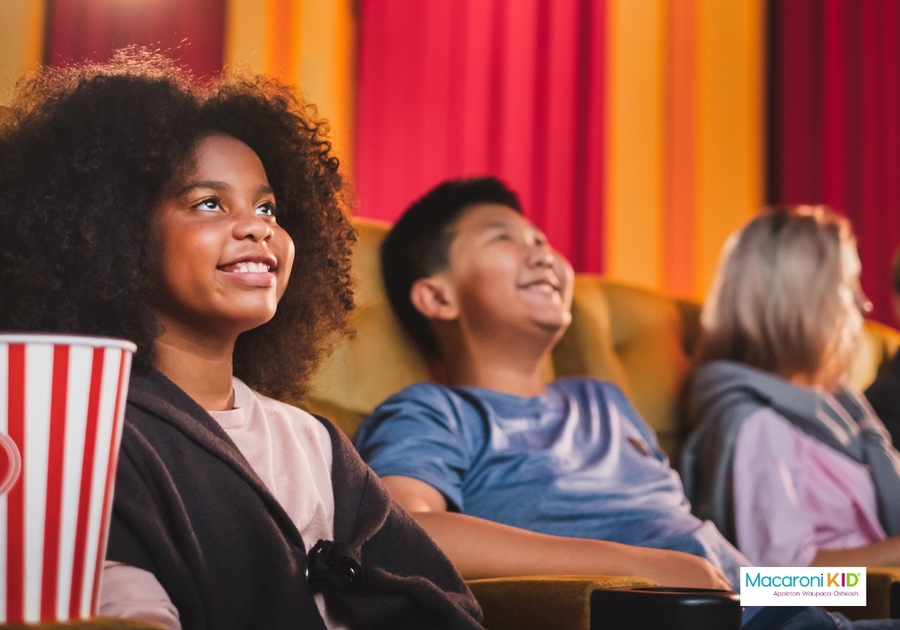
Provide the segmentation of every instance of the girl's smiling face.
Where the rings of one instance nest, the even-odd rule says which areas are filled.
[[[286,288],[294,258],[293,240],[277,223],[276,201],[261,161],[250,147],[230,135],[210,135],[198,143],[193,156],[194,171],[156,205],[153,220],[153,238],[157,268],[157,292],[154,299],[154,312],[166,331],[188,336],[228,338],[266,323],[274,316],[278,302]]]

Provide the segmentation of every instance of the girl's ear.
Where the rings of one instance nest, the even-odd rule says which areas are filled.
[[[458,317],[459,311],[452,288],[445,278],[439,275],[418,279],[410,288],[410,299],[414,307],[428,319],[450,321]]]

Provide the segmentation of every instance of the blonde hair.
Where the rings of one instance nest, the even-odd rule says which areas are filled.
[[[856,246],[850,222],[822,206],[794,206],[767,209],[730,237],[724,248],[715,280],[701,316],[702,331],[695,358],[696,365],[719,359],[734,360],[789,379],[800,373],[813,383],[825,368],[839,361],[838,372],[848,367],[855,338],[849,342],[846,330],[850,312],[839,288],[849,281],[841,249]]]

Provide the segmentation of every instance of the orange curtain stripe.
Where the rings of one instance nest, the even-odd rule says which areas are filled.
[[[700,295],[705,294],[711,283],[723,243],[729,235],[749,219],[763,203],[764,184],[763,177],[763,84],[764,4],[762,0],[700,0],[698,16],[699,71],[697,120],[698,172],[697,216],[698,256],[697,282]]]
[[[696,93],[697,85],[696,15],[696,0],[674,0],[668,8],[667,19],[666,118],[667,157],[666,162],[663,274],[664,289],[674,294],[685,296],[696,296],[696,186]]]
[[[605,231],[606,274],[623,281],[657,288],[661,285],[663,196],[663,113],[663,62],[664,54],[663,3],[658,0],[607,0],[608,48],[607,119]]]
[[[294,53],[300,34],[295,26],[300,8],[294,0],[271,0],[267,13],[268,18],[266,42],[268,47],[268,56],[267,71],[279,79],[289,83],[294,83],[298,79],[296,71],[298,63]]]
[[[762,203],[763,189],[763,0],[607,0],[608,54],[606,171],[605,268],[612,278],[693,299],[702,299],[711,284],[722,245],[729,234],[745,222]]]
[[[0,0],[0,105],[8,101],[15,83],[21,75],[36,68],[41,62],[43,57],[45,2],[36,0]]]
[[[355,136],[356,63],[357,26],[353,0],[227,0],[227,16],[225,58],[226,65],[251,72],[269,74],[285,82],[298,86],[308,100],[316,105],[320,114],[329,120],[334,152],[345,166],[345,173],[349,175]]]

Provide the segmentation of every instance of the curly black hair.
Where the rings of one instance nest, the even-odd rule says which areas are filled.
[[[482,204],[497,204],[506,206],[522,214],[522,208],[518,196],[502,181],[494,177],[485,176],[447,180],[435,186],[411,204],[400,217],[382,243],[380,252],[385,289],[393,309],[401,324],[423,353],[434,359],[440,359],[439,344],[427,319],[413,305],[410,298],[411,287],[416,281],[444,270],[449,263],[448,254],[453,235],[452,227],[465,209]]]
[[[224,78],[202,86],[163,55],[130,48],[119,52],[110,62],[39,71],[19,82],[16,97],[0,118],[0,304],[0,330],[99,335],[129,339],[138,345],[134,369],[149,369],[154,363],[153,342],[161,332],[151,307],[154,294],[150,232],[151,212],[162,195],[191,168],[194,149],[203,138],[218,133],[233,136],[253,149],[260,158],[278,202],[278,221],[295,242],[296,252],[291,279],[273,320],[238,337],[234,355],[234,374],[259,391],[279,398],[300,396],[319,358],[336,334],[344,333],[353,302],[349,271],[350,245],[356,236],[341,207],[350,200],[327,138],[327,123],[291,89],[268,78]]]

